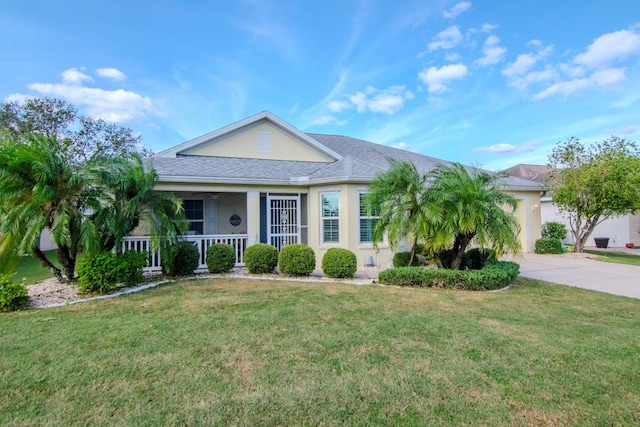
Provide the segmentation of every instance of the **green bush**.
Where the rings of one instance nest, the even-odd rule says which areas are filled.
[[[352,278],[357,270],[357,259],[355,254],[351,250],[340,248],[329,248],[322,259],[322,270],[326,276],[334,278]]]
[[[567,230],[566,225],[558,222],[545,222],[542,227],[542,238],[550,238],[562,240],[567,237]]]
[[[496,254],[495,250],[487,249],[474,248],[467,251],[463,260],[463,264],[462,265],[463,269],[468,268],[472,270],[478,270],[482,269],[486,262],[491,259],[494,260],[496,259]]]
[[[259,243],[250,246],[245,250],[243,258],[246,267],[251,274],[259,274],[272,273],[275,269],[278,263],[278,253],[276,247],[263,243]]]
[[[442,263],[443,269],[450,269],[454,258],[454,252],[452,248],[448,250],[440,251],[438,254]],[[461,263],[461,269],[467,269],[465,268],[471,264],[468,258],[468,251],[463,255],[463,259]]]
[[[471,270],[467,271],[430,268],[410,267],[390,268],[379,273],[379,281],[383,284],[401,286],[416,286],[438,288],[451,288],[463,290],[491,290],[503,288],[511,284],[519,274],[519,264],[511,262],[488,261],[481,270]]]
[[[148,252],[140,252],[128,251],[121,255],[117,256],[110,252],[106,251],[98,253],[95,257],[81,257],[78,261],[76,268],[79,289],[84,292],[96,292],[100,294],[105,294],[119,283],[123,283],[127,285],[133,285],[142,281],[142,268],[147,264],[148,258]]]
[[[535,241],[535,254],[562,254],[562,244],[560,240],[556,238],[542,238]]]
[[[279,271],[283,274],[293,276],[308,276],[314,271],[316,263],[314,251],[309,246],[302,244],[291,244],[284,247],[280,252],[278,260]]]
[[[193,275],[199,264],[199,254],[197,249],[192,242],[179,242],[165,248],[162,255],[162,272],[171,277]]]
[[[207,248],[206,255],[206,262],[209,272],[214,273],[225,273],[231,271],[235,265],[235,251],[234,247],[228,244],[213,244]]]
[[[393,259],[393,267],[402,267],[409,266],[409,261],[411,256],[411,252],[399,252],[394,254]],[[421,264],[418,254],[417,249],[413,261],[411,265],[414,266],[420,266]]]
[[[21,283],[15,283],[10,280],[9,275],[0,276],[0,311],[15,311],[26,307],[28,303],[29,299],[25,285]]]

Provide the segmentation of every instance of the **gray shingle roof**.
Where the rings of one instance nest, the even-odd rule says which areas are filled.
[[[186,181],[213,182],[225,182],[306,183],[306,179],[301,182],[300,177],[308,178],[308,183],[337,182],[348,180],[359,182],[368,182],[377,174],[389,168],[389,158],[401,161],[412,161],[421,173],[425,173],[440,165],[451,165],[447,161],[346,136],[315,134],[306,134],[311,138],[344,157],[332,163],[321,162],[285,161],[239,158],[194,156],[162,157],[153,157],[153,164],[162,181],[171,181],[179,178]],[[527,190],[541,190],[540,184],[516,177],[508,177],[503,185],[508,188]]]

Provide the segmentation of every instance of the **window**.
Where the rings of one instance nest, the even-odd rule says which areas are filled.
[[[339,226],[339,193],[335,192],[336,193],[325,193],[321,194],[321,222],[322,228],[321,233],[322,243],[339,243],[340,239]]]
[[[379,209],[374,209],[370,214],[367,212],[367,208],[364,201],[366,193],[359,193],[359,222],[360,228],[360,243],[373,243],[373,229],[376,223],[379,218]]]
[[[189,229],[187,229],[193,233],[190,234],[204,234],[204,200],[183,200],[183,204],[185,215],[189,222]]]

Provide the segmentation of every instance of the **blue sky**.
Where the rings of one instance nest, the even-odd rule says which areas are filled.
[[[0,97],[5,100],[20,100],[27,96],[59,97],[74,103],[85,113],[121,123],[141,133],[145,145],[156,152],[267,109],[305,132],[346,135],[454,161],[498,169],[521,163],[545,163],[551,146],[573,135],[585,141],[602,140],[612,134],[640,141],[640,6],[636,0],[582,1],[376,1],[337,0],[311,1],[125,1],[3,1],[0,10]]]

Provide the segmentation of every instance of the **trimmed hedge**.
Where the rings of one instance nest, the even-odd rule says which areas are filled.
[[[409,261],[411,257],[411,252],[399,252],[394,254],[392,263],[394,267],[402,267],[409,266]],[[414,266],[420,266],[421,264],[420,259],[419,261],[418,251],[416,250],[413,261],[411,265]]]
[[[488,260],[496,260],[496,252],[491,249],[486,249],[474,248],[467,251],[463,260],[463,269],[467,267],[472,270],[478,270],[482,269]]]
[[[272,273],[275,269],[278,263],[278,252],[275,247],[265,243],[260,243],[249,246],[245,251],[243,257],[245,265],[250,274],[265,274]]]
[[[329,277],[336,278],[352,278],[357,270],[357,259],[355,254],[351,250],[340,248],[329,248],[323,257],[322,262],[322,269],[324,274]]]
[[[379,282],[386,285],[427,287],[438,288],[451,288],[463,290],[492,290],[504,288],[513,282],[519,273],[519,264],[513,262],[495,261],[488,261],[481,270],[468,270],[470,271],[441,269],[434,268],[428,269],[417,267],[408,267],[390,268],[379,273]]]
[[[92,257],[83,257],[78,260],[76,271],[78,278],[78,285],[80,290],[84,292],[96,292],[100,294],[105,294],[118,284],[123,283],[129,286],[139,283],[143,280],[142,269],[148,262],[148,252],[142,252],[128,251],[123,254],[117,256],[109,251],[103,251]]]
[[[556,238],[542,238],[535,241],[535,254],[559,254],[563,253],[562,248],[562,244],[560,240]]]
[[[28,303],[29,299],[26,287],[23,283],[15,283],[10,280],[9,275],[0,276],[0,311],[15,311],[26,307]]]
[[[279,271],[283,274],[293,276],[308,276],[314,271],[316,264],[315,254],[309,246],[302,244],[290,244],[281,249],[278,260]]]
[[[193,275],[199,264],[199,255],[198,250],[193,243],[187,242],[179,242],[165,248],[162,254],[162,262],[161,260],[163,274],[172,277]]]
[[[235,251],[234,247],[228,244],[212,244],[207,248],[206,255],[207,256],[206,263],[210,273],[225,273],[231,271],[235,265]]]

